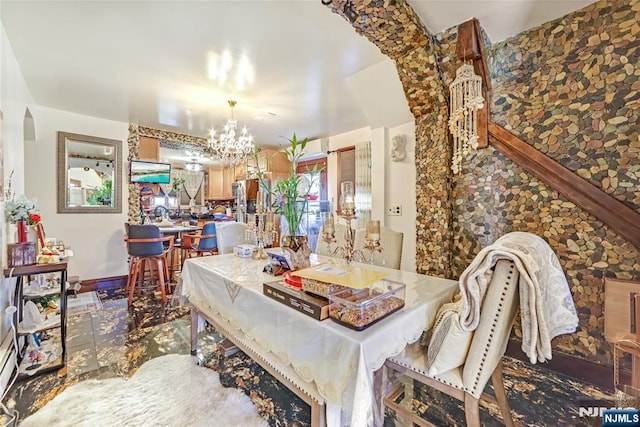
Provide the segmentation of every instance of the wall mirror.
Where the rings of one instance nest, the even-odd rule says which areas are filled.
[[[122,213],[122,141],[64,132],[58,132],[58,213]]]

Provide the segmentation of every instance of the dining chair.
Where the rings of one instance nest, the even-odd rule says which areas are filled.
[[[247,239],[245,235],[248,227],[246,223],[236,222],[232,222],[221,225],[217,229],[217,239],[218,253],[221,254],[233,253],[233,247],[242,244],[254,244],[255,242]]]
[[[479,325],[475,331],[462,331],[455,325],[456,319],[445,306],[439,311],[428,348],[424,348],[419,341],[406,347],[403,352],[386,360],[384,366],[386,373],[385,377],[396,379],[395,383],[384,396],[383,405],[421,426],[430,426],[434,425],[416,414],[408,407],[399,402],[403,397],[411,400],[412,396],[405,396],[405,388],[400,378],[404,377],[435,389],[464,402],[466,425],[470,427],[480,427],[479,401],[488,402],[499,406],[504,424],[509,427],[514,426],[504,386],[502,371],[502,358],[505,352],[512,327],[520,302],[518,288],[519,274],[513,262],[509,260],[498,260],[480,310]],[[492,381],[495,397],[484,391],[490,377]]]
[[[401,265],[403,248],[403,233],[395,231],[388,227],[384,226],[380,226],[380,243],[382,248],[382,252],[374,251],[372,254],[367,251],[363,251],[366,256],[373,256],[371,263],[375,265],[382,266],[394,269],[400,269]],[[358,229],[355,234],[354,244],[355,248],[361,249],[364,245],[366,233],[366,229]]]
[[[143,285],[145,281],[145,272],[148,267],[149,270],[149,282],[158,282],[163,302],[166,302],[166,294],[170,293],[168,264],[166,255],[173,249],[174,236],[172,235],[163,237],[159,228],[154,225],[143,225],[129,224],[125,240],[127,243],[127,248],[132,264],[130,268],[127,284],[128,294],[128,304],[131,305],[137,284]],[[164,246],[163,242],[168,242],[168,247]]]
[[[216,222],[211,221],[204,224],[201,233],[183,234],[182,237],[182,246],[183,260],[188,257],[196,256],[199,257],[206,254],[215,255],[218,253],[218,248],[216,230]]]

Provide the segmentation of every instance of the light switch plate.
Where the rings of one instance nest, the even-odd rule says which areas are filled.
[[[399,205],[390,205],[387,210],[387,215],[392,216],[401,216],[402,214],[402,206],[398,204]]]

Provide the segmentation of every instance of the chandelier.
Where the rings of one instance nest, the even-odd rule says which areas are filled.
[[[186,156],[190,159],[185,164],[186,170],[191,171],[201,171],[203,168],[203,164],[201,163],[202,157],[202,152],[194,150],[186,150]]]
[[[452,169],[453,173],[457,173],[461,172],[463,158],[473,151],[477,149],[478,142],[477,127],[477,110],[483,108],[484,100],[482,94],[482,81],[481,77],[475,74],[472,66],[468,64],[463,64],[456,72],[456,77],[450,86],[450,106],[449,129],[453,137],[454,146],[453,148]]]
[[[200,171],[204,168],[203,167],[202,163],[197,162],[196,159],[191,159],[191,161],[186,163],[185,166],[186,170],[193,171]]]
[[[207,151],[225,164],[237,164],[243,162],[254,151],[253,136],[248,133],[246,127],[242,129],[241,134],[237,136],[237,121],[233,115],[233,109],[237,102],[233,100],[229,100],[228,103],[231,108],[231,116],[224,127],[224,132],[219,135],[217,140],[215,136],[215,130],[212,129],[208,141]]]

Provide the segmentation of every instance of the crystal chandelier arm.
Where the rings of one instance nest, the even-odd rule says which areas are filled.
[[[233,113],[233,109],[236,105],[236,101],[231,100],[227,102],[231,108],[231,118],[227,120],[224,130],[216,140],[215,134],[212,130],[208,143],[207,151],[225,164],[237,164],[245,161],[248,155],[253,152],[254,148],[253,140],[251,134],[247,135],[248,131],[245,126],[242,130],[242,134],[236,140],[237,125],[237,121],[234,117]]]

